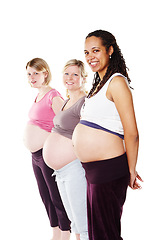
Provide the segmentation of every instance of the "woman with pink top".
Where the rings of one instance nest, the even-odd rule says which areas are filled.
[[[50,224],[53,229],[53,240],[70,240],[70,222],[68,218],[65,210],[55,181],[55,177],[50,176],[53,174],[53,170],[46,165],[43,159],[42,155],[44,142],[50,134],[51,130],[53,127],[53,120],[54,116],[58,113],[63,104],[63,100],[60,94],[57,90],[53,89],[49,86],[51,79],[51,73],[48,65],[43,59],[39,58],[35,58],[28,62],[26,66],[27,73],[29,82],[32,87],[38,89],[39,93],[34,102],[29,112],[29,120],[26,127],[24,137],[24,144],[29,150],[32,154],[32,163],[34,172],[37,182],[41,198],[45,206],[50,222]]]

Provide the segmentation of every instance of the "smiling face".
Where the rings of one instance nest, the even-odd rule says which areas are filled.
[[[46,76],[47,78],[47,73],[45,73],[41,71],[37,71],[34,67],[29,67],[28,65],[27,70],[27,72],[28,80],[31,86],[35,88],[40,88],[44,85],[45,81]]]
[[[87,62],[91,68],[93,72],[98,72],[99,75],[101,79],[102,79],[105,74],[107,69],[109,65],[109,57],[111,53],[110,54],[110,49],[108,53],[107,54],[106,49],[102,44],[102,42],[100,38],[92,36],[93,37],[88,37],[85,42],[85,51],[84,49],[85,57]]]
[[[63,80],[64,84],[69,91],[72,91],[81,90],[84,79],[82,78],[80,68],[78,66],[74,65],[72,66],[70,66],[65,69],[63,73]]]

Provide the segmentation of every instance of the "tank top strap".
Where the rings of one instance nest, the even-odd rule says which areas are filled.
[[[126,77],[120,73],[114,73],[107,81],[104,85],[100,91],[105,91],[105,94],[107,90],[110,82],[112,81],[114,77],[119,76],[121,76],[125,78],[126,80]]]

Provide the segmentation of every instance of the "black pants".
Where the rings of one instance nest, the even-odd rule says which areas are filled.
[[[51,227],[54,227],[59,226],[60,229],[64,231],[70,230],[70,222],[68,218],[61,199],[58,189],[57,184],[55,181],[55,176],[52,177],[54,170],[48,167],[45,163],[43,159],[42,153],[42,149],[41,149],[36,152],[32,154],[32,163],[34,172],[37,182],[40,194],[41,197],[46,209],[50,222]]]
[[[86,172],[87,184],[87,206],[88,222],[89,240],[122,240],[121,233],[121,218],[123,206],[126,198],[126,193],[130,178],[127,157],[125,153],[124,155],[114,158],[95,162],[83,163],[83,166]]]

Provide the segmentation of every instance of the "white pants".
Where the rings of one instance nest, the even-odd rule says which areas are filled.
[[[89,239],[88,234],[87,213],[87,185],[85,176],[85,172],[80,161],[77,159],[58,170],[55,170],[54,175],[56,175],[56,179],[60,194],[66,211],[69,219],[70,219],[71,223],[71,230],[75,233],[80,234],[80,239],[83,240],[87,240]]]

